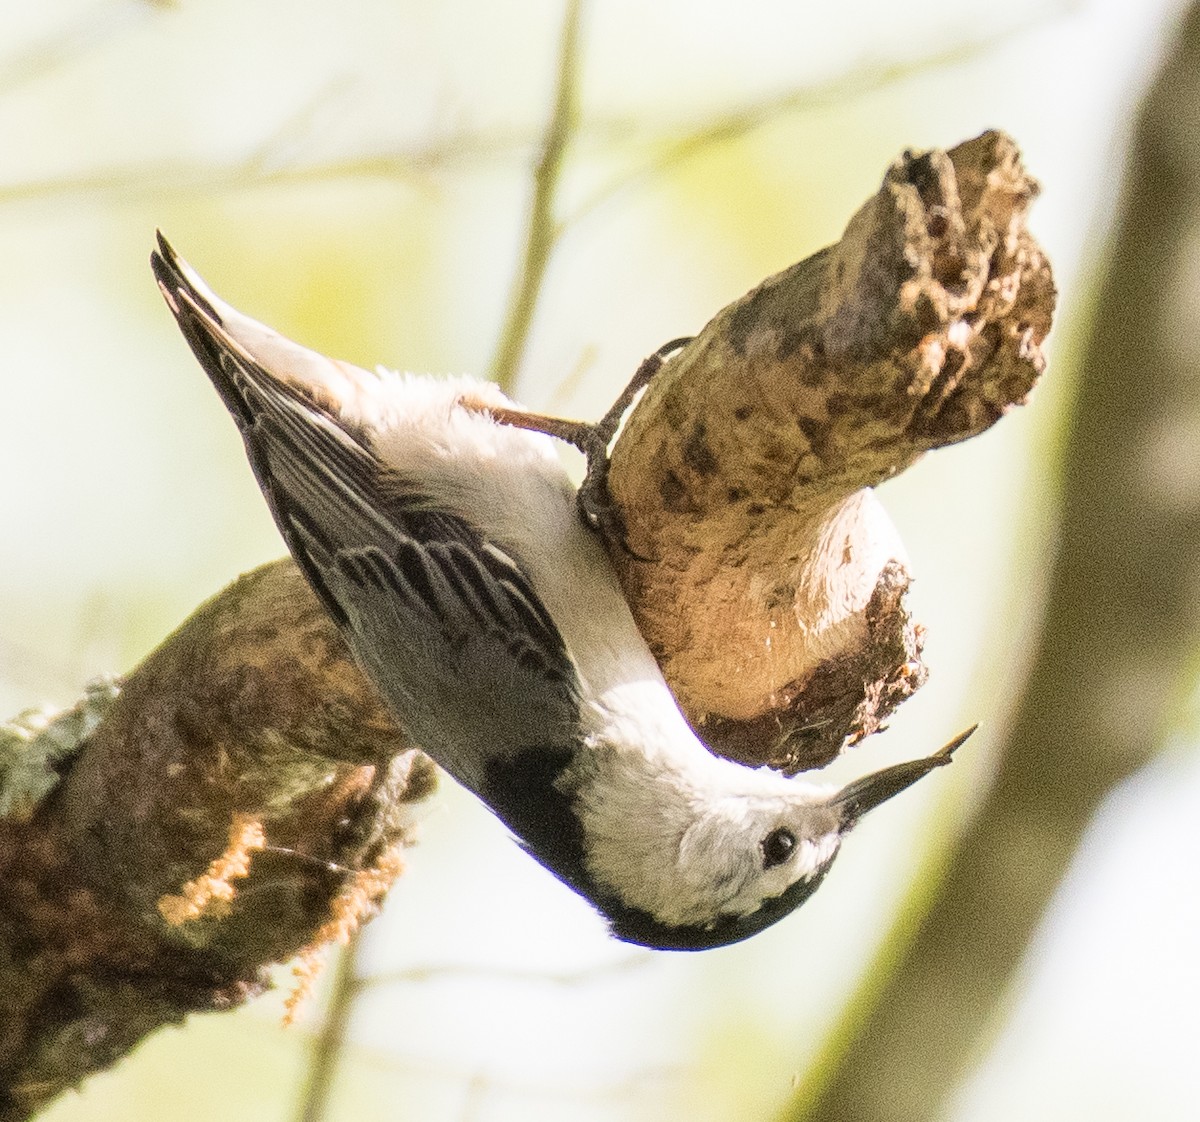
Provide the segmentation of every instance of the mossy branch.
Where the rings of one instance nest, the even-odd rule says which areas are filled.
[[[0,836],[0,1122],[29,1118],[58,1093],[119,1058],[149,1031],[196,1011],[232,1008],[266,988],[268,967],[309,950],[373,914],[406,840],[410,808],[434,789],[433,765],[404,741],[294,564],[284,560],[248,574],[203,606],[123,682],[118,696],[102,690],[23,745],[42,760],[49,735],[61,780],[35,804],[10,799]],[[17,782],[18,768],[7,768],[4,785]]]

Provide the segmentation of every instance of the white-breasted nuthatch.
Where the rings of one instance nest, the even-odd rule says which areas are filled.
[[[866,812],[949,760],[968,731],[931,756],[884,769],[836,790],[716,758],[700,742],[679,709],[631,615],[609,560],[577,511],[573,488],[548,435],[497,422],[488,408],[510,413],[515,408],[494,385],[466,378],[444,379],[365,371],[301,347],[221,302],[160,237],[152,267],[170,310],[242,431],[248,455],[284,540],[410,739],[489,806],[537,860],[597,908],[621,939],[659,949],[701,949],[738,942],[774,923],[809,897],[827,873],[845,835]]]

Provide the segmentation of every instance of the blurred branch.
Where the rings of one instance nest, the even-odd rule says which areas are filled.
[[[451,964],[422,967],[380,975],[363,976],[358,973],[359,949],[366,932],[359,932],[341,955],[321,1030],[315,1042],[307,1079],[296,1116],[297,1122],[320,1122],[327,1117],[337,1071],[347,1043],[348,1029],[356,998],[363,992],[393,985],[481,978],[506,981],[522,986],[541,983],[556,986],[575,986],[645,966],[652,957],[649,953],[628,955],[614,962],[595,967],[557,973],[532,970],[493,969]],[[482,1095],[498,1089],[492,1080],[478,1074],[472,1076],[456,1071],[453,1078],[467,1083],[472,1093]],[[428,1074],[427,1062],[422,1063],[422,1072]]]
[[[196,164],[163,162],[46,179],[0,184],[0,205],[28,200],[83,194],[107,193],[129,198],[160,198],[174,193],[183,195],[281,187],[340,180],[420,180],[440,170],[472,165],[487,160],[510,159],[530,145],[526,134],[495,130],[485,133],[467,132],[450,134],[424,146],[406,152],[364,155],[321,163],[272,166],[263,160],[261,152],[274,150],[276,137],[269,138],[248,160],[216,169],[209,163]],[[279,131],[294,143],[294,116]],[[314,102],[303,105],[301,115],[312,114]]]
[[[299,1102],[296,1116],[297,1122],[319,1122],[327,1116],[338,1066],[345,1047],[357,988],[357,968],[363,933],[359,930],[339,955],[331,992],[320,1031],[317,1035],[308,1065],[307,1076]]]
[[[302,162],[299,155],[316,133],[318,121],[328,116],[341,116],[349,111],[345,104],[354,86],[351,76],[343,74],[321,86],[251,154],[243,167],[248,180],[257,181],[271,176],[278,170],[296,166]]]
[[[40,79],[67,65],[78,63],[91,49],[148,16],[156,14],[153,9],[168,6],[161,3],[131,0],[113,0],[84,13],[81,17],[16,54],[0,59],[0,95],[6,94],[23,85]]]
[[[649,141],[658,151],[644,163],[600,188],[564,219],[563,226],[574,224],[619,194],[660,176],[719,145],[739,140],[762,126],[776,122],[786,115],[804,113],[846,102],[937,69],[965,64],[1029,32],[1037,26],[1078,6],[1073,3],[1064,3],[996,32],[915,58],[892,60],[870,59],[830,79],[789,89],[705,121],[701,126]],[[637,133],[641,121],[602,122],[592,133],[604,131],[627,145]]]
[[[1039,646],[1000,758],[993,786],[963,835],[942,877],[921,907],[914,905],[883,947],[897,961],[868,972],[861,992],[786,1118],[791,1122],[924,1122],[942,1116],[948,1100],[982,1050],[1010,996],[1013,978],[1097,808],[1114,787],[1153,758],[1193,671],[1200,623],[1196,598],[1197,544],[1200,540],[1200,473],[1197,455],[1200,408],[1191,313],[1197,299],[1193,233],[1200,221],[1200,136],[1191,124],[1200,112],[1200,6],[1194,6],[1139,118],[1110,262],[1081,361],[1078,394],[1066,431],[1060,530]]]
[[[559,987],[571,987],[583,985],[618,974],[637,971],[647,966],[655,958],[651,952],[630,953],[615,961],[568,971],[557,972],[454,964],[434,965],[357,978],[354,983],[358,990],[375,989],[395,985],[423,984],[448,979],[476,978],[485,980],[510,982],[520,985],[538,984]]]
[[[510,295],[508,311],[490,367],[490,376],[504,389],[511,392],[526,343],[538,296],[558,231],[554,214],[555,196],[566,150],[577,121],[577,91],[579,75],[579,34],[582,0],[567,0],[560,49],[554,102],[541,145],[541,152],[533,174],[533,189],[522,261]]]
[[[275,136],[246,161],[213,170],[212,164],[158,163],[0,185],[0,204],[65,195],[107,193],[138,197],[221,192],[354,179],[421,180],[438,171],[472,166],[487,161],[510,160],[530,147],[530,138],[524,132],[456,132],[409,151],[369,154],[323,162],[282,164]],[[648,126],[644,116],[634,120],[591,117],[586,124],[568,128],[580,140],[634,143],[657,153],[637,168],[607,184],[555,227],[548,213],[545,220],[549,237],[619,194],[718,144],[744,135],[786,114],[808,111],[892,85],[937,67],[963,64],[1028,31],[1038,23],[1073,9],[1077,5],[1064,2],[1035,19],[990,36],[911,60],[866,63],[826,82],[805,83],[682,132],[677,122]],[[279,130],[292,147],[298,147],[297,129],[313,117],[314,102],[310,101]],[[277,158],[262,159],[264,150]],[[547,150],[543,134],[543,160]]]
[[[511,390],[556,235],[553,219],[554,200],[560,172],[576,114],[580,14],[583,0],[567,0],[561,40],[554,100],[533,179],[534,189],[522,262],[513,285],[509,312],[492,363],[492,377],[505,388]],[[326,1115],[337,1070],[346,1045],[346,1037],[355,999],[363,986],[357,977],[358,937],[342,953],[324,1021],[314,1049],[297,1122],[320,1122]]]

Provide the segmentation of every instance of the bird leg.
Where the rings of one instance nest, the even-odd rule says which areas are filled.
[[[585,523],[608,541],[615,541],[627,552],[636,557],[627,545],[624,521],[612,503],[608,488],[609,447],[629,409],[640,392],[648,385],[670,355],[690,342],[692,337],[680,337],[669,342],[642,361],[633,377],[604,416],[596,423],[575,421],[538,413],[499,406],[479,400],[464,398],[461,404],[467,408],[487,412],[499,423],[541,432],[571,444],[582,452],[586,459],[586,473],[577,495],[578,506]]]
[[[524,410],[508,408],[470,397],[464,397],[459,404],[470,410],[488,413],[496,422],[513,427],[541,432],[570,444],[587,454],[591,439],[591,432],[595,427],[592,423],[572,420]]]
[[[586,473],[577,495],[579,510],[586,523],[605,538],[619,542],[624,550],[632,554],[627,543],[624,521],[612,502],[608,487],[609,447],[629,409],[638,395],[652,380],[669,356],[689,343],[692,337],[681,337],[668,342],[642,361],[630,381],[601,420],[591,427],[587,446],[580,446],[587,459]]]

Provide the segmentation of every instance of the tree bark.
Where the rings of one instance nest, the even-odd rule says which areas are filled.
[[[903,470],[926,451],[978,435],[1026,396],[1044,367],[1043,344],[1056,300],[1049,264],[1024,225],[1036,189],[1009,137],[992,131],[950,150],[904,155],[889,171],[879,192],[854,215],[839,243],[774,276],[720,313],[660,371],[629,418],[612,456],[608,485],[625,526],[627,548],[609,546],[638,621],[687,715],[716,753],[792,771],[821,766],[872,731],[923,681],[922,634],[904,607],[909,578],[902,542],[869,488]]]
[[[294,564],[281,560],[242,578],[201,608],[128,677],[116,699],[104,699],[99,723],[59,765],[63,780],[33,808],[14,796],[0,829],[0,1121],[26,1119],[85,1075],[110,1065],[153,1029],[197,1011],[233,1008],[266,988],[268,967],[348,932],[382,897],[407,836],[408,811],[435,785],[432,764],[405,742]]]

